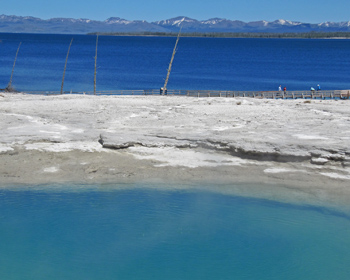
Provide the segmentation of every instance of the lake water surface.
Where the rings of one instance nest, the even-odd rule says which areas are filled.
[[[69,186],[62,190],[48,186],[42,186],[35,190],[28,189],[0,189],[0,279],[185,279],[338,279],[350,279],[350,215],[325,208],[289,204],[260,199],[227,195],[195,190],[172,191],[159,189],[151,189],[130,185],[118,190],[106,189],[100,186],[85,187]]]
[[[350,89],[350,40],[314,39],[246,39],[224,38],[180,38],[168,85],[168,89],[231,90],[277,90],[279,85],[286,86],[288,90],[308,90],[318,84],[324,89]],[[87,35],[7,34],[3,32],[0,36],[0,88],[5,88],[9,82],[14,60],[19,43],[22,42],[17,59],[12,85],[18,90],[60,90],[64,65],[69,44],[72,38],[74,39],[69,56],[65,79],[65,91],[93,91],[96,37]],[[97,90],[143,89],[158,89],[163,86],[176,38],[166,37],[100,36],[98,42],[97,71]]]

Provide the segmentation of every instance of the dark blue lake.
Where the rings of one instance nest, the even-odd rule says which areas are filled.
[[[253,198],[225,195],[202,191],[174,191],[142,188],[129,184],[122,189],[106,189],[102,186],[66,186],[62,191],[52,186],[41,187],[34,191],[29,188],[0,189],[0,279],[18,280],[23,279],[106,279],[161,279],[187,280],[198,279],[277,279],[300,279],[309,280],[330,279],[345,280],[350,279],[350,221],[349,214],[330,210],[326,208],[288,204]]]
[[[350,89],[350,40],[324,39],[246,39],[224,38],[180,38],[168,85],[168,89],[255,90],[277,90],[279,85],[286,86],[288,90],[309,90],[311,86],[321,85],[322,89]],[[18,90],[60,90],[66,56],[70,40],[74,39],[69,56],[65,79],[64,91],[93,91],[96,36],[82,35],[4,34],[0,35],[0,88],[6,87],[10,79],[13,63],[19,43],[22,42],[16,64],[12,84]],[[97,90],[142,89],[158,89],[163,86],[176,37],[126,37],[100,36],[98,44],[97,68]]]

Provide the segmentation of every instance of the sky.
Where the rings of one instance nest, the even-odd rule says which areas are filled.
[[[185,16],[199,20],[204,20],[217,17],[233,20],[240,20],[245,22],[263,20],[272,21],[280,19],[310,23],[319,23],[327,21],[337,22],[346,21],[350,21],[350,0],[344,0],[233,0],[145,0],[32,0],[0,0],[0,14],[22,16],[32,16],[44,19],[61,17],[68,18],[85,18],[103,21],[110,17],[118,17],[130,20],[144,20],[151,22],[181,16]]]

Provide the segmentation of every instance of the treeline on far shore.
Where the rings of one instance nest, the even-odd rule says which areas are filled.
[[[192,32],[187,32],[181,33],[181,37],[199,37],[222,38],[303,38],[307,39],[328,38],[350,38],[350,32],[319,32],[314,31],[310,32],[306,32],[284,33],[276,33],[264,32],[260,33],[256,32],[230,32],[226,33],[222,32],[212,32],[208,33]],[[123,36],[163,36],[176,37],[179,33],[171,32],[96,32],[92,33],[88,33],[88,35]]]

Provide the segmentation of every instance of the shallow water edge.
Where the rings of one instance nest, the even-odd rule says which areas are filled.
[[[158,179],[151,182],[151,180],[139,182],[131,180],[113,183],[109,182],[92,183],[70,182],[35,184],[0,184],[0,191],[40,193],[58,193],[56,194],[73,193],[83,195],[87,193],[110,193],[128,191],[149,191],[162,193],[166,192],[173,193],[206,193],[214,195],[220,195],[239,198],[243,199],[265,201],[268,203],[274,203],[298,207],[314,208],[319,210],[342,215],[350,215],[349,197],[336,195],[331,195],[318,190],[305,191],[303,187],[296,187],[292,185],[268,183],[249,182],[249,180],[242,182],[231,182],[231,183],[220,181],[215,182],[201,181],[192,182],[174,181],[162,181]]]
[[[224,195],[203,190],[189,189],[162,189],[154,185],[134,184],[128,188],[125,184],[117,191],[118,185],[82,186],[59,185],[5,189],[0,190],[1,210],[0,237],[3,242],[0,256],[3,266],[0,272],[1,279],[22,279],[30,277],[34,279],[69,279],[73,278],[100,279],[194,279],[232,279],[232,275],[241,279],[304,279],[311,280],[325,278],[348,279],[350,271],[347,262],[349,254],[349,214],[325,208],[306,205],[296,205],[255,198]]]

